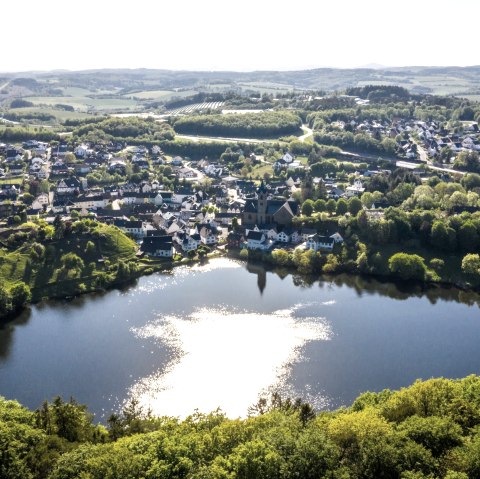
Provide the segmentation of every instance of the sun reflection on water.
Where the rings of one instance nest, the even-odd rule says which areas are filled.
[[[290,309],[261,314],[247,311],[235,311],[227,307],[201,308],[186,316],[168,315],[159,317],[141,328],[132,328],[133,333],[139,338],[152,339],[161,347],[169,346],[175,353],[166,369],[139,380],[130,388],[129,397],[136,397],[142,406],[157,415],[167,415],[184,417],[197,409],[206,413],[220,407],[230,417],[245,416],[249,406],[256,402],[258,395],[273,388],[282,390],[291,395],[296,394],[288,386],[290,366],[301,359],[302,347],[309,341],[331,339],[332,333],[326,318],[301,315],[306,305],[297,304]]]

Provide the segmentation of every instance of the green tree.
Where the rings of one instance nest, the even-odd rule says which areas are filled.
[[[461,184],[468,190],[472,190],[475,188],[480,188],[480,175],[475,173],[469,173],[464,175],[461,181]]]
[[[336,214],[340,216],[341,214],[342,216],[346,214],[348,210],[348,204],[345,199],[341,198],[337,201],[336,206]]]
[[[336,211],[337,205],[334,199],[329,199],[326,204],[326,208],[328,213],[331,215]]]
[[[459,247],[464,251],[473,251],[477,250],[480,244],[480,239],[478,234],[477,229],[472,221],[465,221],[462,225],[458,231],[457,237]]]
[[[434,221],[431,231],[431,242],[433,246],[439,249],[447,251],[454,251],[456,244],[456,234],[454,229],[446,226],[444,222],[440,221]]]
[[[421,256],[414,254],[413,255],[404,253],[396,253],[390,257],[389,262],[388,261],[390,272],[404,280],[412,279],[421,280],[425,280],[427,269],[424,260]]]
[[[13,310],[18,310],[22,308],[31,301],[31,292],[29,286],[22,282],[18,282],[10,288],[10,294],[12,306]]]
[[[83,261],[79,256],[74,253],[68,253],[61,256],[60,261],[64,268],[69,269],[83,269],[84,265]]]
[[[361,201],[366,208],[371,208],[374,202],[374,197],[372,193],[370,192],[364,192],[361,197]]]
[[[357,216],[357,215],[363,208],[362,201],[358,198],[355,196],[351,198],[350,199],[348,203],[348,210],[351,214],[353,216]]]
[[[462,270],[464,273],[477,276],[480,275],[480,254],[468,254],[463,257],[462,262]]]
[[[302,205],[302,214],[307,216],[311,216],[314,210],[314,203],[311,199],[307,199]]]
[[[290,260],[288,252],[282,249],[277,249],[272,252],[272,258],[275,264],[279,265],[284,266],[288,264]]]
[[[0,317],[4,317],[11,313],[12,309],[12,305],[11,298],[9,291],[4,287],[0,285]]]
[[[314,204],[315,211],[318,212],[322,212],[326,211],[326,201],[323,199],[317,199]]]
[[[86,256],[91,258],[92,257],[94,256],[96,252],[96,248],[95,244],[91,241],[86,242],[85,251]]]
[[[457,156],[454,162],[454,167],[463,170],[471,172],[480,172],[480,165],[479,156],[476,151],[461,151]]]

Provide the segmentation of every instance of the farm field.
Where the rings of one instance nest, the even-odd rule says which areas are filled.
[[[125,98],[145,100],[170,100],[174,98],[182,98],[190,96],[196,94],[198,91],[194,90],[176,91],[174,90],[143,90],[145,91],[134,92],[122,95]]]
[[[92,98],[83,96],[75,97],[64,96],[46,97],[37,97],[33,96],[23,98],[37,105],[51,105],[62,104],[69,105],[82,112],[94,111],[117,110],[134,110],[140,106],[139,102],[126,98]]]
[[[81,119],[86,118],[90,116],[87,112],[73,111],[68,111],[51,107],[45,107],[39,106],[37,107],[17,108],[9,111],[20,115],[25,114],[41,113],[44,114],[53,115],[60,122],[69,119]],[[24,120],[28,123],[44,123],[39,121],[35,120]],[[62,101],[63,105],[66,103]]]
[[[168,111],[167,113],[173,115],[188,114],[200,110],[205,110],[209,109],[214,110],[221,108],[226,102],[205,102],[203,103],[199,103],[188,105],[183,107]]]
[[[279,86],[278,84],[264,83],[259,83],[254,82],[250,83],[238,83],[238,86],[244,91],[251,91],[253,90],[261,94],[283,94],[288,92],[292,90],[292,86],[285,85]]]

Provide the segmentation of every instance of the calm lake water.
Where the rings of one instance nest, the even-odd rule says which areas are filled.
[[[134,396],[158,415],[186,416],[196,409],[207,412],[220,407],[231,417],[243,416],[262,392],[276,388],[293,397],[301,396],[319,408],[334,408],[349,404],[362,391],[407,386],[416,379],[440,376],[454,378],[480,372],[480,296],[454,289],[402,290],[396,285],[349,276],[310,281],[298,276],[267,272],[259,266],[249,266],[226,259],[217,259],[204,266],[176,268],[173,272],[145,277],[130,287],[98,295],[88,295],[69,301],[54,301],[35,306],[0,330],[0,394],[34,408],[58,394],[86,403],[100,420]]]

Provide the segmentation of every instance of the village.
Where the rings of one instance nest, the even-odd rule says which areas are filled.
[[[53,148],[47,143],[36,141],[25,141],[22,146],[0,145],[0,154],[4,155],[8,173],[1,185],[0,217],[18,220],[22,214],[30,221],[43,217],[50,225],[58,216],[64,221],[80,218],[92,218],[100,222],[116,226],[140,244],[140,254],[170,259],[176,255],[187,256],[200,249],[208,251],[218,247],[243,248],[251,250],[272,250],[277,247],[286,248],[300,247],[320,251],[331,251],[343,238],[335,231],[327,231],[322,235],[312,228],[294,228],[291,220],[300,214],[300,204],[291,195],[305,187],[305,182],[291,177],[284,181],[259,182],[222,174],[222,166],[203,160],[197,162],[187,161],[180,157],[167,158],[158,147],[127,147],[131,157],[130,163],[140,169],[159,164],[170,166],[179,185],[168,191],[156,180],[105,186],[89,186],[85,175],[99,166],[106,166],[110,172],[127,169],[127,162],[115,155],[126,146],[113,144],[100,150],[83,143],[70,150],[65,143]],[[339,190],[334,182],[327,180],[326,193],[332,197],[359,195],[364,191],[359,181],[347,189],[346,194]],[[37,195],[22,191],[22,183],[9,182],[8,178],[18,174],[25,175],[25,182],[39,186]],[[294,156],[287,152],[278,163],[282,165],[295,165]],[[40,191],[47,181],[54,184],[53,188]],[[66,162],[74,156],[78,161],[72,165]],[[23,170],[26,162],[28,174]]]
[[[341,151],[342,156],[356,169],[339,183],[334,173],[318,174],[289,150],[270,163],[252,153],[247,158],[250,163],[270,164],[273,174],[254,179],[246,175],[231,175],[225,161],[205,158],[197,160],[164,154],[159,146],[130,145],[120,141],[105,143],[61,141],[52,143],[30,140],[13,145],[0,143],[0,217],[9,228],[21,222],[42,218],[51,224],[58,216],[64,221],[86,217],[117,227],[137,241],[141,255],[170,259],[176,256],[192,256],[219,248],[271,251],[277,248],[292,250],[298,248],[329,252],[344,241],[338,230],[320,230],[295,225],[294,218],[300,216],[303,201],[311,197],[312,190],[318,191],[316,197],[333,200],[361,197],[366,190],[364,183],[377,174],[389,175],[392,169],[380,167],[393,161],[395,166],[411,171],[425,182],[435,167],[442,172],[445,181],[449,181],[449,173],[463,173],[453,169],[456,155],[461,152],[480,152],[480,133],[476,122],[463,122],[461,127],[448,130],[437,121],[395,120],[336,121],[328,126],[330,132],[341,131],[360,133],[372,138],[394,140],[396,147],[395,156],[379,164],[371,160],[374,155]],[[380,219],[389,202],[378,197],[368,208],[363,206],[370,218]],[[89,184],[89,174],[101,171],[115,180],[108,183]],[[159,168],[170,181],[166,186],[156,174]]]

